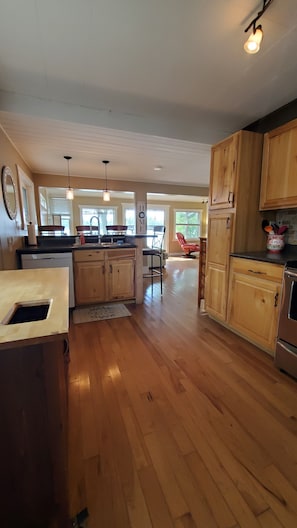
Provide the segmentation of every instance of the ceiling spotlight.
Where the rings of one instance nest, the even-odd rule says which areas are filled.
[[[103,201],[110,201],[110,192],[108,191],[107,184],[107,164],[109,164],[109,161],[107,160],[103,160],[102,162],[105,166],[105,191],[103,193]]]
[[[64,156],[64,158],[67,162],[68,172],[68,187],[66,190],[66,199],[71,200],[75,199],[74,198],[74,192],[72,187],[71,189],[70,182],[70,178],[69,165],[69,161],[73,158],[70,156]]]
[[[159,165],[160,166],[156,166],[154,167],[154,171],[161,171],[163,167]]]
[[[256,28],[255,28],[244,45],[244,49],[247,53],[251,54],[255,54],[256,53],[260,50],[260,46],[263,36],[262,26],[260,25]]]
[[[251,54],[255,54],[260,50],[260,46],[263,36],[262,26],[260,25],[256,26],[257,21],[259,20],[269,6],[273,0],[263,0],[263,4],[262,11],[258,12],[257,16],[253,19],[245,30],[246,33],[252,26],[252,32],[247,40],[244,45],[244,49],[247,53]]]

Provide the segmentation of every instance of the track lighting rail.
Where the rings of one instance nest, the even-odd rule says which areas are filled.
[[[244,31],[246,32],[252,27],[253,27],[253,31],[255,34],[256,28],[256,24],[257,22],[262,16],[269,6],[273,0],[263,0],[263,6],[262,10],[258,12],[257,16],[255,17]]]

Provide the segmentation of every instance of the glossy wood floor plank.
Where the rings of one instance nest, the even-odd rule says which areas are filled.
[[[167,261],[162,298],[159,283],[155,281],[152,294],[150,282],[145,282],[145,296],[143,305],[128,305],[132,317],[70,326],[69,415],[70,500],[72,516],[87,506],[89,513],[88,528],[297,528],[297,382],[275,369],[271,357],[202,314],[197,307],[197,290],[198,260],[181,258]]]

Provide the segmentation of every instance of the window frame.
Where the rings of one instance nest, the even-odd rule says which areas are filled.
[[[99,220],[100,218],[100,211],[105,210],[103,211],[113,210],[114,214],[114,219],[111,225],[116,225],[118,222],[118,206],[114,206],[108,205],[107,206],[101,205],[93,206],[95,205],[86,205],[88,204],[81,205],[81,204],[77,207],[79,207],[80,225],[84,225],[83,222],[82,209],[88,209],[98,211],[98,214],[94,213],[94,215],[99,216]],[[101,221],[100,224],[100,235],[102,236],[107,234],[106,232],[102,232],[102,228],[103,228]]]
[[[192,242],[196,241],[200,238],[201,234],[202,219],[203,213],[203,209],[197,208],[199,209],[187,208],[174,208],[173,221],[173,241],[176,241],[176,232],[180,230],[178,228],[177,230],[176,214],[179,213],[198,213],[199,217],[199,223],[195,224],[183,224],[179,223],[178,225],[187,226],[198,226],[198,233],[197,237],[190,237],[185,234],[186,235],[184,235],[187,241]]]

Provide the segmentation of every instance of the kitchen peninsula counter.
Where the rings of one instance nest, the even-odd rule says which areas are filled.
[[[1,491],[1,519],[3,526],[30,526],[30,528],[70,527],[68,502],[67,433],[67,377],[69,356],[68,345],[68,268],[57,268],[53,269],[0,271],[1,300],[0,305],[0,410],[2,430],[0,441],[2,490]],[[25,305],[32,302],[42,304],[45,300],[51,303],[46,319],[13,324],[4,324],[12,315],[16,302]]]
[[[0,271],[0,288],[1,292],[0,313],[0,350],[4,350],[9,348],[49,341],[59,340],[67,337],[69,316],[68,305],[68,269],[64,268],[57,268],[53,269],[17,270]],[[50,305],[47,318],[43,320],[24,323],[12,324],[4,324],[14,310],[15,304],[39,303],[45,301],[49,301]]]

